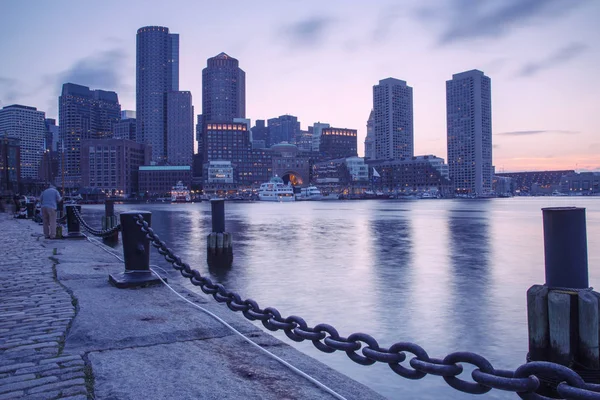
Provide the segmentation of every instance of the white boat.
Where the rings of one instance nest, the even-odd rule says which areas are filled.
[[[294,197],[293,187],[290,185],[285,185],[282,179],[276,176],[272,178],[269,182],[261,184],[259,191],[259,200],[264,201],[286,202],[295,201],[295,195]]]
[[[327,194],[322,196],[321,200],[339,200],[340,195],[336,193],[329,193]]]
[[[310,187],[302,188],[300,189],[300,193],[296,193],[296,201],[307,200],[322,200],[323,196],[320,191],[316,186],[308,186]]]
[[[171,194],[171,202],[190,202],[191,200],[190,192],[185,185],[183,185],[182,181],[178,181],[176,185],[172,187]]]

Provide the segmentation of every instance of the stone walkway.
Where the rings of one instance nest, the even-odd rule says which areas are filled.
[[[0,212],[0,399],[61,399],[84,400],[93,396],[86,390],[86,363],[81,354],[67,354],[63,351],[66,334],[76,313],[76,302],[64,287],[54,279],[54,264],[51,259],[53,246],[59,241],[45,240],[41,234],[43,228],[29,220],[14,220],[10,214]]]

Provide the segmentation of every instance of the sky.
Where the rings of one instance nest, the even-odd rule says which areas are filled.
[[[363,155],[367,121],[372,105],[372,86],[389,77],[405,80],[413,88],[415,155],[432,154],[446,158],[446,116],[445,81],[460,72],[478,68],[492,79],[493,160],[497,172],[558,169],[600,171],[600,15],[600,0],[453,0],[359,1],[355,0],[251,1],[106,0],[95,2],[68,0],[2,0],[0,18],[0,107],[16,103],[36,107],[50,118],[58,118],[58,97],[63,83],[70,82],[117,92],[123,109],[135,109],[135,52],[137,28],[159,24],[180,35],[180,90],[191,90],[196,114],[201,114],[201,73],[208,58],[224,52],[238,59],[246,75],[246,117],[256,121],[288,114],[297,116],[304,130],[315,122],[326,122],[336,127],[357,129],[359,155]]]

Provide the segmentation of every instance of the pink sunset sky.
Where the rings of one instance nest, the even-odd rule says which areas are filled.
[[[0,15],[0,107],[15,103],[37,107],[52,118],[58,118],[57,103],[62,83],[71,82],[117,92],[123,109],[135,109],[135,48],[137,28],[148,25],[161,25],[180,35],[180,90],[191,90],[196,114],[201,113],[201,72],[209,58],[223,51],[240,60],[240,66],[246,73],[246,116],[254,121],[291,113],[299,118],[303,129],[317,121],[358,130],[359,155],[363,155],[367,121],[372,105],[372,86],[388,76],[404,80],[414,89],[414,130],[415,154],[434,154],[446,159],[445,83],[454,73],[479,68],[492,79],[493,160],[497,171],[565,169],[600,170],[600,23],[600,0],[540,0],[312,1],[114,1],[90,2],[57,0],[28,2],[3,0]]]

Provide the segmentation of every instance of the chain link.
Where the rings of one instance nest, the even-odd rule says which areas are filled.
[[[241,311],[244,316],[251,321],[260,320],[265,327],[272,331],[282,330],[292,340],[298,342],[310,340],[316,348],[325,353],[332,353],[339,350],[345,352],[351,360],[362,365],[371,365],[377,362],[386,363],[396,374],[409,379],[421,379],[428,374],[440,376],[452,387],[460,391],[473,394],[483,394],[495,389],[515,392],[523,399],[550,399],[535,392],[540,388],[540,377],[552,376],[558,383],[557,391],[563,398],[589,400],[600,400],[600,385],[587,385],[576,372],[564,366],[548,362],[530,362],[522,365],[515,371],[496,370],[487,359],[477,354],[469,352],[459,352],[451,353],[442,360],[431,358],[423,348],[416,344],[408,342],[398,342],[387,348],[382,348],[374,338],[364,333],[353,333],[346,338],[341,336],[333,326],[326,324],[319,324],[312,328],[299,316],[282,317],[279,311],[272,307],[261,309],[256,301],[250,299],[242,300],[239,294],[230,291],[220,284],[214,284],[210,278],[205,277],[185,263],[163,242],[139,213],[135,218],[137,224],[153,246],[177,270],[205,293],[211,295],[217,302],[224,303],[233,311]],[[476,367],[471,374],[474,383],[457,378],[463,371],[462,364],[470,364]],[[400,364],[407,359],[406,352],[416,356],[408,361],[411,369]]]
[[[121,230],[121,224],[119,224],[114,227],[108,229],[102,230],[98,230],[91,227],[82,217],[75,205],[72,209],[75,216],[79,222],[81,226],[82,226],[90,233],[95,236],[105,238],[113,235],[117,232]]]

